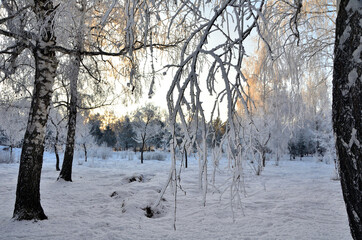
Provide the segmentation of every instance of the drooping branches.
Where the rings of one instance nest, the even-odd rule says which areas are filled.
[[[167,98],[170,120],[173,126],[171,132],[175,133],[176,124],[179,120],[186,144],[195,145],[199,154],[199,187],[203,194],[203,203],[206,204],[206,195],[208,187],[207,172],[208,161],[206,140],[209,134],[209,125],[215,117],[214,112],[221,103],[227,115],[227,149],[230,161],[230,169],[233,175],[230,187],[231,201],[240,202],[239,194],[242,190],[242,165],[241,158],[242,148],[240,141],[241,126],[236,110],[236,103],[240,100],[248,110],[246,104],[248,96],[245,90],[248,81],[242,71],[242,64],[246,51],[244,45],[245,40],[257,26],[265,1],[242,1],[231,0],[218,3],[205,3],[190,1],[184,1],[181,7],[189,10],[182,13],[184,18],[196,18],[198,23],[189,34],[182,46],[178,64],[167,66],[176,70]],[[210,117],[205,116],[205,106],[210,104],[210,100],[205,97],[202,89],[207,89],[210,94],[214,95],[214,107]],[[168,181],[164,188],[172,181],[177,184],[176,167],[176,160],[173,153],[173,161]],[[172,142],[173,149],[177,146],[174,138]],[[199,140],[195,139],[199,132]],[[171,22],[170,29],[175,22]],[[225,98],[227,103],[222,103]]]

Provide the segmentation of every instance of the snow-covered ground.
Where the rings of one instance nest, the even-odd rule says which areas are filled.
[[[334,166],[310,159],[291,161],[281,161],[278,167],[269,161],[261,176],[255,176],[246,166],[245,175],[245,192],[242,196],[242,208],[234,210],[234,221],[229,199],[229,192],[220,194],[229,175],[225,162],[218,171],[216,189],[210,185],[206,206],[202,206],[202,193],[198,189],[198,165],[193,157],[188,169],[184,169],[181,178],[182,191],[178,189],[177,202],[177,230],[173,230],[174,203],[171,188],[168,189],[154,218],[147,218],[143,209],[152,204],[156,199],[167,177],[170,166],[169,158],[164,161],[147,160],[142,166],[137,157],[130,161],[127,154],[114,153],[109,160],[91,159],[86,163],[75,161],[73,171],[73,182],[56,182],[59,172],[55,171],[55,159],[53,155],[46,153],[43,167],[41,185],[41,199],[42,205],[49,219],[44,221],[15,221],[11,220],[15,196],[18,168],[18,164],[0,164],[0,239],[146,239],[296,239],[322,239],[335,240],[351,239],[349,231],[348,222],[339,182],[331,179],[334,175]],[[143,175],[142,181],[129,181],[131,177]]]

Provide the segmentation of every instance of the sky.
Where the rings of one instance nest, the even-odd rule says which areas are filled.
[[[167,69],[167,72],[156,77],[156,81],[154,87],[154,95],[150,98],[148,97],[149,87],[149,83],[142,83],[143,96],[135,103],[134,101],[130,100],[126,106],[124,103],[124,99],[120,99],[112,106],[102,109],[95,110],[101,113],[105,111],[105,110],[114,112],[115,115],[120,117],[126,114],[129,114],[133,112],[137,109],[149,103],[159,107],[163,111],[168,112],[166,96],[177,68]],[[214,106],[216,95],[211,95],[207,90],[206,83],[201,82],[203,107],[205,111],[206,120],[210,119],[211,112]],[[244,47],[248,56],[253,56],[258,45],[257,34],[254,29],[251,34],[244,42]],[[225,33],[229,31],[232,39],[234,34],[237,39],[237,33],[232,31],[236,28],[235,18],[230,17],[226,22],[230,26],[224,25],[225,18],[219,19],[216,23],[219,27],[224,29]],[[210,49],[221,44],[221,40],[223,42],[225,38],[217,31],[208,37],[208,43],[204,46],[209,49]],[[227,101],[225,97],[222,103],[219,103],[220,115],[222,120],[227,120]],[[160,73],[164,72],[163,67],[169,62],[166,62],[159,57],[159,61],[154,63],[156,72],[161,69]],[[211,18],[214,14],[215,10],[207,5],[205,5],[204,16]],[[219,84],[215,84],[215,88],[220,90],[218,92],[224,89],[224,84],[222,78],[220,77]],[[203,73],[200,74],[199,79],[204,82],[209,71],[208,69],[204,69]],[[252,19],[247,19],[245,23],[245,27],[248,27]],[[143,64],[146,66],[151,64]],[[150,61],[147,58],[146,61]],[[128,79],[124,81],[128,82]]]
[[[125,115],[133,112],[139,108],[148,104],[152,104],[159,107],[161,111],[169,112],[168,111],[166,96],[169,89],[175,72],[176,72],[175,68],[167,70],[166,74],[161,74],[157,76],[156,81],[154,87],[154,95],[150,98],[148,97],[149,85],[143,86],[143,95],[138,102],[133,103],[132,99],[126,106],[123,102],[122,104],[122,99],[120,99],[112,106],[111,106],[96,110],[96,111],[101,113],[105,111],[113,111],[116,116],[121,117]],[[206,87],[203,96],[203,107],[205,110],[205,115],[207,120],[209,120],[216,96],[214,95],[210,96],[210,94],[206,91]],[[246,51],[249,56],[253,56],[253,55],[257,48],[257,40],[256,33],[254,32],[251,36],[245,40],[245,47]],[[221,119],[226,120],[227,118],[227,114],[226,99],[219,105],[220,111],[220,115]],[[209,41],[209,45],[214,46],[218,45],[218,37],[214,37]],[[156,66],[156,71],[163,68],[162,63]],[[216,85],[216,88],[223,89],[223,85],[220,80],[219,86]],[[208,69],[205,69],[206,74],[207,73]]]

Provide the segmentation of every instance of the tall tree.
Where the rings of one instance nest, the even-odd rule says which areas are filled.
[[[1,119],[0,120],[0,128],[5,137],[3,144],[8,146],[10,149],[9,162],[14,162],[13,148],[21,146],[21,144],[24,134],[25,129],[24,125],[26,124],[26,113],[21,105],[24,104],[24,101],[17,102],[10,104],[10,106],[4,107],[0,106]]]
[[[54,152],[56,159],[56,171],[60,171],[60,158],[59,153],[62,149],[62,145],[64,144],[65,140],[65,126],[64,121],[65,119],[59,111],[60,110],[52,108],[50,111],[48,125],[48,135],[46,140],[50,146],[50,150],[51,148]]]
[[[63,179],[66,181],[72,181],[72,170],[74,151],[76,128],[77,109],[78,95],[78,79],[82,57],[81,53],[84,47],[85,15],[87,8],[87,1],[81,0],[76,6],[76,7],[80,14],[79,21],[79,26],[75,31],[77,32],[75,42],[75,52],[70,57],[71,70],[68,74],[70,82],[70,101],[68,105],[68,128],[66,145],[63,162],[60,174],[58,179]]]
[[[43,160],[44,144],[47,121],[52,94],[52,89],[57,68],[58,61],[56,57],[55,52],[52,48],[56,43],[56,38],[53,29],[53,21],[56,8],[51,0],[36,0],[31,8],[36,17],[37,24],[35,25],[38,34],[35,42],[35,46],[32,48],[35,61],[35,77],[33,94],[27,127],[24,138],[21,156],[16,194],[15,208],[13,218],[17,220],[22,220],[39,219],[37,220],[47,219],[40,202],[40,183],[41,171]]]
[[[180,15],[185,19],[192,19],[195,23],[183,44],[179,57],[178,65],[169,65],[176,70],[167,95],[167,101],[171,125],[170,130],[173,136],[171,140],[171,149],[172,163],[168,179],[161,192],[161,196],[170,183],[178,184],[176,168],[176,153],[177,143],[175,134],[177,122],[181,122],[181,128],[187,142],[195,143],[199,153],[199,187],[203,192],[203,204],[206,204],[206,195],[208,187],[207,170],[208,163],[206,138],[208,133],[208,119],[216,119],[216,110],[221,103],[220,109],[228,116],[227,126],[228,136],[225,148],[230,157],[230,171],[232,172],[230,188],[231,204],[240,204],[243,178],[242,170],[243,166],[241,153],[243,149],[240,143],[241,131],[236,111],[236,102],[240,99],[246,105],[247,94],[244,87],[246,80],[242,67],[242,63],[246,53],[244,45],[245,39],[249,37],[254,28],[259,33],[258,23],[265,1],[246,1],[238,0],[216,1],[193,1],[189,0],[182,3],[175,15]],[[214,108],[210,117],[206,119],[204,111],[206,105],[210,105],[210,101],[204,97],[205,92],[214,97]],[[171,26],[178,25],[177,21],[171,21],[169,29],[175,29]],[[198,132],[201,133],[201,142],[195,141]],[[174,187],[175,204],[178,188]],[[154,206],[160,203],[160,196]],[[194,121],[186,121],[190,116]],[[183,13],[181,9],[188,9]],[[206,75],[204,69],[208,69]]]
[[[146,105],[146,106],[137,110],[136,111],[133,122],[133,129],[135,132],[135,136],[134,140],[141,144],[140,150],[141,154],[141,163],[143,164],[144,159],[143,154],[146,149],[148,144],[158,135],[161,130],[160,120],[158,121],[160,117],[159,114],[159,110],[155,106],[151,105]]]
[[[99,80],[101,77],[102,68],[106,69],[106,76],[111,74],[114,78],[118,78],[122,75],[130,79],[128,85],[132,89],[131,92],[141,92],[141,87],[140,80],[141,72],[139,68],[140,60],[150,55],[151,67],[150,95],[152,95],[155,78],[154,59],[153,52],[154,48],[164,50],[170,47],[175,47],[178,42],[180,36],[175,34],[170,35],[166,40],[164,36],[164,31],[160,30],[166,26],[160,23],[167,20],[161,20],[159,13],[165,9],[168,11],[169,4],[161,1],[134,1],[128,0],[119,2],[113,1],[94,2],[82,0],[74,2],[80,17],[79,18],[80,25],[71,31],[76,31],[75,38],[75,47],[68,49],[61,47],[57,48],[65,53],[71,54],[71,60],[72,70],[69,76],[70,84],[70,100],[68,104],[68,111],[69,115],[67,140],[62,169],[58,179],[63,179],[67,181],[71,181],[72,166],[74,150],[74,142],[76,126],[77,100],[78,96],[77,87],[80,68],[83,67],[91,79]],[[111,57],[118,57],[117,61],[112,62]],[[83,60],[83,56],[88,56],[88,60]],[[100,22],[93,20],[101,18]],[[89,52],[85,52],[84,49],[89,49]],[[85,32],[91,33],[86,36]],[[90,62],[92,66],[87,66]],[[146,50],[148,47],[150,51]]]
[[[133,137],[135,134],[133,130],[132,123],[129,117],[130,116],[126,116],[121,119],[117,121],[115,126],[117,142],[117,147],[118,149],[127,150],[130,148],[134,148],[136,147],[136,143]]]
[[[339,8],[336,25],[336,37],[334,55],[333,92],[333,126],[336,137],[336,146],[340,169],[340,176],[344,199],[348,215],[352,237],[356,240],[362,239],[362,136],[362,44],[361,39],[362,27],[361,23],[362,15],[362,0],[341,0],[338,7]]]

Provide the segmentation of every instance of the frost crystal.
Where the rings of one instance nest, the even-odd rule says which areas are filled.
[[[356,136],[357,131],[354,127],[352,130],[351,136],[348,146],[350,149],[354,143],[358,148],[362,147],[360,145],[360,142],[358,140]]]
[[[358,222],[359,220],[359,219],[358,215],[355,210],[351,211],[353,212],[354,217]]]

